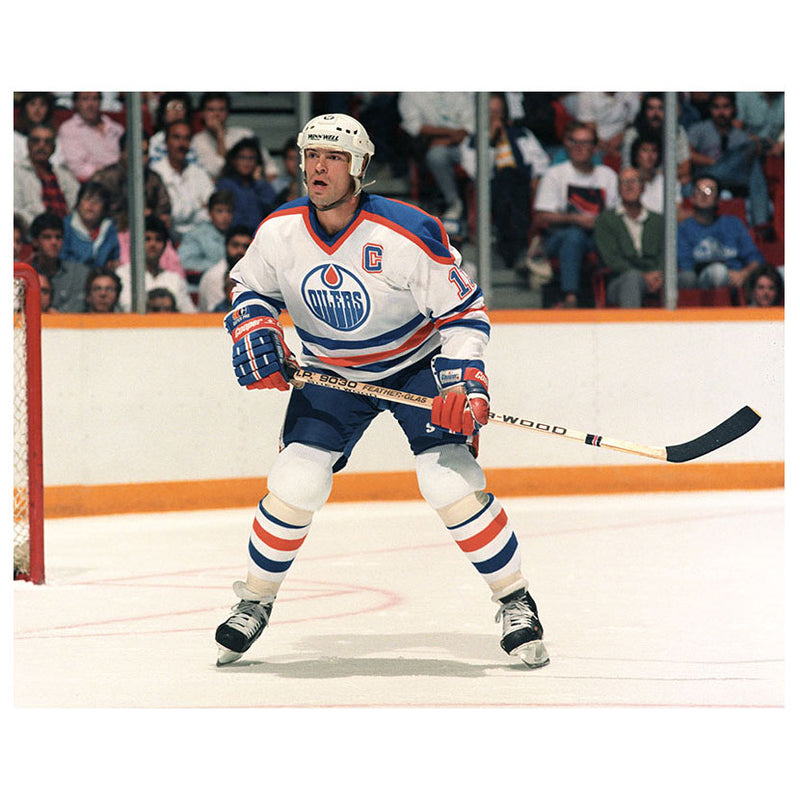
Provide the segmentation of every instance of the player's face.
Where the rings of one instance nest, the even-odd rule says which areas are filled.
[[[323,148],[307,148],[305,152],[304,162],[305,166],[305,175],[310,199],[315,206],[324,207],[344,197],[351,189],[352,178],[349,173],[350,156],[347,152]]]

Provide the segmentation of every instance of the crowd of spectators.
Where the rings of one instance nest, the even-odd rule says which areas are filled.
[[[663,174],[665,95],[659,92],[496,92],[489,95],[492,250],[515,278],[541,291],[544,307],[663,305],[665,243],[664,184],[674,181],[677,219],[678,286],[698,303],[708,289],[732,304],[774,305],[783,303],[783,207],[784,95],[770,92],[679,92],[675,175]],[[294,138],[272,153],[251,128],[231,124],[232,94],[208,91],[195,106],[186,92],[144,92],[143,101],[142,162],[145,212],[144,273],[148,312],[189,313],[225,309],[228,271],[244,252],[261,220],[300,191]],[[28,261],[40,276],[44,311],[107,313],[132,310],[132,287],[127,148],[123,95],[97,92],[15,94],[14,141],[14,191],[15,259]],[[469,92],[313,94],[313,113],[344,111],[362,119],[377,146],[371,172],[400,181],[409,200],[438,215],[456,242],[468,241],[475,231],[476,130],[474,94]]]

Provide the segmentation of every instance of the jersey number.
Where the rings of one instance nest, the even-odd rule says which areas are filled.
[[[449,281],[457,287],[458,291],[459,299],[463,299],[465,297],[475,288],[475,284],[466,273],[459,268],[454,266],[451,269],[449,273]]]

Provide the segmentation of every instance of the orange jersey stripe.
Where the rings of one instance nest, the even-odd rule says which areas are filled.
[[[427,323],[401,345],[390,350],[353,357],[330,357],[314,353],[314,357],[327,364],[338,366],[356,366],[381,361],[414,349],[428,339],[433,331],[433,323]]]

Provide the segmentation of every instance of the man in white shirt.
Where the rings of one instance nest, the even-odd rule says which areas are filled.
[[[585,255],[596,251],[593,233],[595,221],[604,209],[616,206],[619,199],[617,173],[606,165],[594,165],[593,158],[598,141],[596,131],[589,125],[573,121],[565,131],[565,144],[569,160],[551,166],[544,174],[539,182],[534,205],[537,227],[545,231],[545,249],[549,258],[558,258],[563,308],[577,308],[581,271]]]
[[[145,221],[145,231],[144,250],[145,258],[144,289],[146,294],[155,288],[164,288],[170,291],[176,302],[176,311],[184,313],[196,313],[197,310],[191,298],[186,279],[176,272],[162,269],[159,263],[167,244],[168,231],[163,221],[155,215],[149,215]],[[116,272],[122,283],[117,310],[124,312],[132,312],[132,272],[130,264],[122,264],[117,268]]]
[[[187,121],[177,120],[168,125],[166,132],[167,157],[153,164],[152,170],[160,175],[170,197],[173,238],[178,240],[176,244],[191,227],[201,220],[207,220],[207,203],[216,186],[203,168],[186,161],[191,141],[191,126]]]

